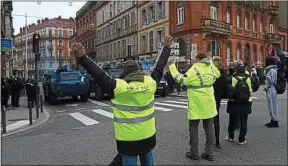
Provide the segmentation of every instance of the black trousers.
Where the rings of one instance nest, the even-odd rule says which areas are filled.
[[[228,129],[229,137],[233,139],[234,139],[234,134],[237,121],[238,118],[240,122],[240,131],[238,139],[240,143],[241,142],[245,141],[246,137],[245,139],[247,132],[247,128],[248,114],[244,115],[229,114],[229,124]]]
[[[217,109],[217,115],[214,117],[213,121],[214,119],[213,123],[214,122],[215,139],[216,139],[216,146],[219,146],[220,144],[219,136],[220,132],[220,120],[219,116],[220,102],[222,101],[216,103],[217,107],[216,105]]]
[[[11,103],[12,101],[11,105],[15,106],[19,106],[19,102],[20,94],[19,95],[17,94],[12,94],[11,97]]]
[[[35,98],[30,96],[27,97],[28,106],[29,108],[29,103],[31,103],[31,107],[34,107],[35,102]]]
[[[8,107],[8,103],[9,97],[1,97],[1,102],[2,106]]]

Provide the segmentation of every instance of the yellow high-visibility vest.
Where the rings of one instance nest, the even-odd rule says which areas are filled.
[[[121,79],[116,79],[116,87],[114,90],[114,98],[111,100],[113,104],[114,123],[115,135],[116,140],[121,141],[137,141],[145,139],[153,136],[156,132],[155,122],[154,103],[154,95],[156,91],[157,86],[155,81],[149,76],[144,76],[144,81],[142,82],[133,81],[128,83]]]

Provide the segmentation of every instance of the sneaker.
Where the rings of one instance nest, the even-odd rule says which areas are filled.
[[[200,158],[198,154],[193,154],[190,152],[186,152],[186,157],[194,160],[199,160],[199,158]]]
[[[209,155],[205,153],[204,152],[201,156],[201,158],[205,159],[209,161],[214,161],[214,156],[213,155]]]
[[[220,152],[222,149],[220,145],[219,145],[217,146],[216,146],[215,150],[216,152]]]
[[[243,142],[238,141],[240,142],[237,144],[242,145],[243,145],[247,143],[245,139]]]
[[[229,137],[228,135],[226,138],[226,141],[233,142],[234,142],[234,139]]]

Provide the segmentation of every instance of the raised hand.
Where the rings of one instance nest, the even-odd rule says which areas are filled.
[[[163,43],[166,47],[170,48],[170,47],[172,43],[172,38],[169,34],[169,36],[166,36]]]
[[[81,43],[77,42],[74,44],[73,43],[72,52],[72,53],[74,57],[78,57],[85,56],[86,55],[86,51],[84,47]]]

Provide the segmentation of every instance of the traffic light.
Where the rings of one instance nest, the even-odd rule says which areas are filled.
[[[33,48],[33,53],[35,53],[35,55],[39,54],[39,47],[40,35],[36,33],[33,34],[33,39],[32,44],[33,42],[32,50]]]

